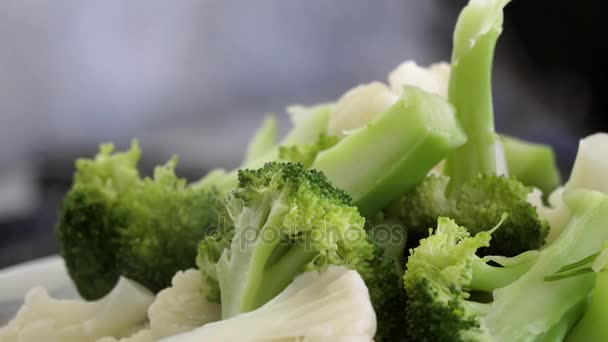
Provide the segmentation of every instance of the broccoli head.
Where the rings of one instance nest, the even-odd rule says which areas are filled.
[[[197,242],[224,222],[227,217],[221,197],[213,187],[191,186],[174,174],[177,159],[172,159],[166,165],[157,167],[152,178],[141,177],[137,169],[137,163],[142,154],[136,141],[127,152],[113,153],[113,145],[103,145],[99,154],[93,160],[83,159],[77,161],[73,187],[63,201],[56,230],[68,271],[83,298],[88,299],[101,298],[113,288],[121,275],[137,281],[153,291],[158,291],[168,286],[174,273],[194,266]]]
[[[408,339],[419,341],[533,341],[562,340],[580,318],[585,304],[594,286],[596,277],[593,271],[570,277],[554,279],[548,276],[576,261],[599,252],[608,238],[605,223],[608,218],[608,196],[590,191],[581,191],[567,195],[567,201],[573,217],[565,231],[551,245],[539,252],[528,252],[514,258],[494,257],[481,258],[475,254],[477,249],[491,245],[491,235],[502,227],[479,232],[473,237],[466,228],[458,226],[452,219],[440,218],[436,230],[428,237],[420,241],[420,245],[411,251],[404,279],[407,300],[406,309],[406,331]]]
[[[352,205],[350,197],[341,190],[333,186],[320,172],[305,169],[302,164],[286,163],[269,163],[257,170],[239,170],[239,185],[227,198],[227,207],[234,224],[233,233],[226,229],[225,234],[234,234],[228,246],[229,237],[223,236],[209,237],[203,240],[199,247],[198,264],[204,279],[221,292],[222,314],[225,318],[256,309],[278,294],[299,274],[308,270],[318,269],[329,264],[346,266],[357,270],[364,274],[369,272],[369,262],[373,256],[373,247],[368,241],[364,226],[364,220]]]
[[[370,234],[372,242],[374,246],[374,256],[370,263],[369,272],[363,277],[369,291],[371,302],[376,314],[377,324],[377,329],[374,340],[378,342],[394,342],[405,341],[405,330],[403,327],[403,316],[405,313],[405,292],[402,280],[403,275],[402,258],[402,253],[405,243],[405,234],[400,234],[400,229],[393,229],[390,242],[374,240],[374,234]]]
[[[420,245],[412,251],[407,264],[407,270],[404,277],[405,287],[407,295],[406,316],[406,324],[405,329],[409,339],[419,341],[454,341],[483,340],[486,334],[481,324],[479,313],[474,304],[468,301],[469,295],[468,288],[472,281],[473,275],[472,263],[480,261],[475,253],[478,248],[488,246],[491,235],[487,232],[483,232],[471,238],[467,230],[446,218],[439,218],[436,231],[429,237],[420,241]]]
[[[503,213],[509,214],[500,227],[492,236],[493,244],[479,249],[479,254],[486,255],[514,256],[529,250],[538,249],[544,242],[549,230],[549,224],[540,218],[535,207],[527,201],[528,194],[533,190],[513,178],[502,176],[488,174],[477,176],[462,185],[458,192],[451,196],[445,196],[449,178],[442,175],[431,175],[415,188],[404,195],[392,209],[393,214],[401,219],[408,228],[408,232],[414,237],[420,238],[424,237],[425,232],[439,216],[449,217],[455,220],[458,224],[467,227],[472,235],[490,228],[500,221]]]

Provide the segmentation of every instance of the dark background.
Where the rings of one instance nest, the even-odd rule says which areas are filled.
[[[452,26],[464,1],[433,0],[249,1],[152,1],[11,0],[0,2],[0,227],[0,267],[58,252],[52,230],[61,198],[70,185],[74,158],[95,154],[98,142],[111,141],[124,148],[132,138],[140,138],[144,152],[144,170],[176,153],[182,155],[179,174],[194,179],[213,167],[233,167],[239,162],[248,138],[266,112],[278,113],[284,131],[288,125],[283,108],[292,103],[309,104],[332,100],[359,83],[386,79],[387,74],[403,60],[412,59],[423,65],[450,58]],[[592,132],[607,130],[605,30],[598,1],[514,1],[506,10],[505,29],[496,52],[494,83],[497,127],[499,131],[555,146],[561,171],[566,175],[575,155],[578,139]]]

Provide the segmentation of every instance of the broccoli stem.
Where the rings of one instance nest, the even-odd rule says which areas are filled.
[[[535,187],[541,190],[545,197],[561,184],[561,178],[556,163],[555,155],[553,149],[548,145],[528,142],[515,138],[502,135],[500,138],[505,151],[505,155],[510,176],[514,177],[526,185]]]
[[[335,185],[343,189],[350,195],[363,216],[371,217],[420,182],[434,166],[456,148],[465,142],[466,138],[455,118],[452,106],[440,97],[423,91],[415,87],[405,86],[401,97],[396,103],[366,126],[345,137],[333,147],[320,153],[311,168],[322,171]]]
[[[512,283],[532,268],[536,260],[531,260],[507,267],[501,267],[491,266],[480,259],[472,264],[473,274],[472,280],[470,286],[472,290],[491,292],[496,289],[504,287]]]
[[[246,153],[243,164],[249,163],[264,156],[275,148],[278,142],[278,122],[275,116],[269,114],[264,120],[262,124],[258,129],[249,144]]]
[[[606,313],[606,308],[608,308],[608,272],[599,272],[597,275],[596,285],[592,293],[591,301],[583,316],[570,333],[566,340],[567,342],[590,341],[600,341],[605,340],[608,335],[608,327],[605,323]]]
[[[480,174],[497,174],[497,138],[494,127],[494,116],[492,100],[492,92],[491,75],[493,58],[496,42],[502,30],[503,15],[502,9],[510,0],[497,0],[493,1],[477,0],[471,0],[467,6],[463,9],[458,19],[454,32],[452,62],[448,93],[448,101],[454,105],[457,117],[468,139],[466,143],[448,156],[446,171],[450,179],[447,191],[449,195],[457,191],[464,183]]]
[[[583,314],[587,305],[588,299],[583,299],[576,304],[564,315],[559,322],[545,333],[536,339],[537,342],[545,342],[564,341],[566,337],[569,333],[573,326],[578,322],[580,318]]]
[[[274,297],[290,284],[296,276],[302,272],[304,267],[318,255],[317,251],[310,250],[305,244],[299,243],[291,247],[277,262],[273,264],[264,271],[263,282],[260,293],[256,299],[256,305],[260,306],[264,304]]]
[[[241,313],[251,311],[261,306],[278,294],[303,270],[305,265],[317,256],[318,252],[307,249],[305,244],[300,243],[289,245],[277,238],[281,223],[284,208],[274,206],[270,209],[270,198],[266,198],[261,201],[261,205],[252,214],[253,219],[248,222],[249,226],[240,225],[238,238],[232,241],[230,261],[235,267],[221,267],[218,275],[222,286],[222,318],[226,319]],[[256,232],[255,241],[250,245],[249,236],[254,228]]]

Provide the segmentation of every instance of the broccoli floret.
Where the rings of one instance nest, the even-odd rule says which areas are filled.
[[[564,233],[551,245],[539,252],[529,252],[514,258],[481,258],[476,255],[477,249],[491,245],[491,234],[500,231],[500,227],[470,236],[468,230],[445,218],[439,219],[436,231],[429,237],[420,241],[420,246],[411,251],[404,278],[407,300],[406,329],[409,339],[419,341],[520,341],[543,340],[561,340],[580,318],[583,306],[595,284],[595,274],[591,272],[561,279],[552,279],[547,277],[573,262],[600,251],[608,237],[605,223],[608,218],[608,195],[585,190],[567,194],[566,201],[574,216]],[[489,294],[490,302],[477,301],[480,292]],[[491,266],[488,261],[496,262],[501,266]]]
[[[69,273],[82,297],[89,300],[101,298],[113,288],[121,275],[137,281],[151,290],[156,292],[168,286],[175,272],[193,267],[198,241],[222,223],[221,218],[228,218],[221,198],[213,187],[191,186],[174,174],[177,159],[173,159],[166,164],[155,169],[153,178],[141,177],[137,169],[137,164],[142,152],[135,141],[128,152],[113,153],[113,145],[103,145],[99,154],[93,160],[83,159],[77,161],[73,187],[66,196],[62,205],[56,230],[60,243],[60,249]]]
[[[480,313],[473,303],[469,301],[469,288],[473,278],[473,263],[484,263],[475,253],[478,248],[488,246],[490,241],[490,232],[482,232],[471,238],[468,231],[450,219],[439,217],[437,224],[437,228],[431,236],[420,241],[420,245],[412,251],[407,263],[407,270],[404,276],[404,280],[407,297],[405,330],[409,341],[470,341],[483,340],[488,336],[481,324]]]
[[[116,201],[114,194],[110,194],[94,185],[75,184],[63,201],[60,211],[58,224],[56,230],[60,246],[60,253],[63,257],[68,271],[80,295],[87,300],[96,300],[109,293],[118,281],[120,276],[116,258],[118,234],[116,227],[124,225],[124,218],[120,218],[118,214],[111,211]]]
[[[234,237],[234,226],[230,225],[224,225],[219,229],[208,235],[198,244],[198,253],[196,259],[196,263],[199,269],[206,287],[207,299],[213,302],[220,303],[221,301],[219,281],[217,271],[217,265],[224,250],[229,249]]]
[[[474,234],[492,227],[499,221],[504,213],[509,214],[499,229],[492,235],[494,243],[490,246],[478,249],[481,255],[491,255],[514,256],[529,250],[538,249],[543,243],[549,231],[549,226],[547,222],[539,218],[536,208],[525,199],[532,190],[515,179],[496,175],[479,175],[466,183],[452,196],[444,196],[449,179],[446,175],[431,175],[415,188],[403,196],[398,203],[391,208],[392,214],[407,223],[408,231],[414,241],[424,237],[427,227],[433,226],[433,221],[440,216],[450,217],[460,225],[467,227],[470,233]]]
[[[494,48],[502,27],[503,14],[502,9],[509,0],[495,0],[489,1],[471,0],[461,13],[455,29],[448,99],[456,108],[456,115],[468,138],[467,142],[448,156],[443,176],[438,177],[430,176],[415,189],[406,194],[389,212],[397,215],[413,234],[423,232],[439,215],[454,218],[458,224],[466,226],[474,234],[481,230],[491,228],[505,211],[509,216],[502,229],[495,233],[493,246],[479,250],[481,254],[491,254],[513,256],[527,250],[541,248],[548,233],[548,223],[540,219],[534,207],[527,202],[527,198],[532,189],[526,187],[513,177],[502,176],[507,172],[500,145],[495,132],[491,90],[491,71]]]
[[[403,252],[405,245],[405,234],[400,226],[385,222],[381,225],[377,225],[371,235],[371,241],[374,246],[374,256],[370,263],[370,272],[363,277],[369,290],[371,303],[376,313],[377,329],[374,340],[378,342],[394,342],[405,341],[405,330],[403,326],[403,316],[405,312],[405,292],[402,281],[403,271]],[[387,228],[389,235],[385,235],[389,240],[382,239],[383,234],[379,234],[379,230]]]
[[[350,197],[341,190],[333,186],[320,172],[305,169],[302,164],[286,163],[267,163],[263,168],[256,170],[239,170],[239,186],[228,196],[227,207],[234,224],[234,235],[228,248],[224,245],[228,238],[220,237],[204,239],[199,247],[198,263],[205,281],[213,282],[216,277],[221,291],[222,317],[227,318],[258,308],[283,290],[298,274],[308,270],[318,269],[329,264],[346,266],[357,270],[363,274],[369,274],[369,262],[373,256],[373,247],[368,241],[364,226],[364,220],[352,205]],[[217,250],[224,248],[218,260]]]
[[[321,173],[313,170],[306,170],[301,164],[285,163],[269,163],[262,170],[241,170],[239,187],[229,196],[228,205],[237,225],[207,237],[200,243],[197,261],[205,282],[214,289],[209,299],[222,303],[223,315],[233,315],[259,307],[283,289],[298,274],[307,270],[317,269],[329,264],[342,265],[359,270],[368,287],[372,303],[377,315],[378,329],[376,341],[398,341],[403,339],[402,319],[405,303],[401,265],[406,236],[401,227],[386,221],[377,222],[368,234],[363,230],[364,220],[352,205],[349,196],[329,183]]]

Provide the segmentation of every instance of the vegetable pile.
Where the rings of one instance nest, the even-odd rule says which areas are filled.
[[[569,181],[562,184],[551,147],[495,133],[491,81],[494,48],[502,30],[503,10],[509,0],[471,0],[459,16],[455,29],[451,64],[439,63],[423,68],[408,60],[389,75],[389,85],[377,81],[352,88],[334,103],[289,108],[294,127],[279,141],[277,119],[268,116],[251,140],[240,168],[230,171],[216,169],[191,184],[175,175],[177,157],[155,169],[152,177],[141,176],[137,166],[142,153],[136,140],[125,152],[115,152],[112,145],[104,144],[96,158],[77,160],[73,186],[64,199],[56,229],[66,267],[82,298],[90,302],[52,299],[41,289],[31,290],[16,318],[0,331],[3,341],[227,341],[608,341],[608,326],[601,323],[608,312],[608,187],[608,134],[598,133],[582,140]]]

